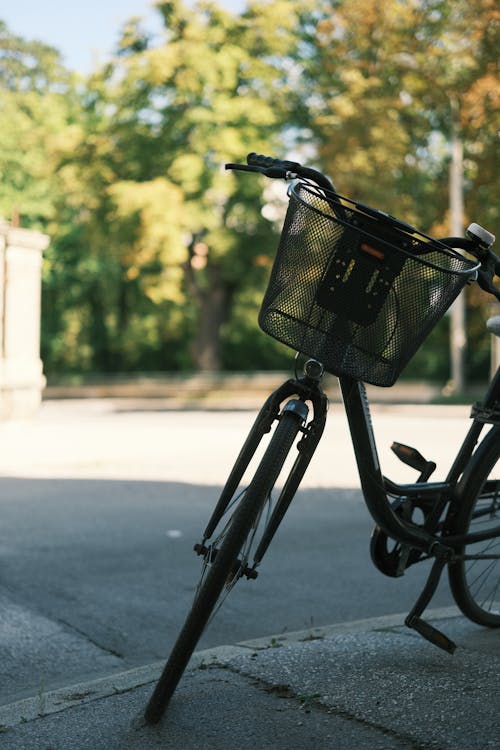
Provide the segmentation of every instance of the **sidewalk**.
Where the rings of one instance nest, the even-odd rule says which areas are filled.
[[[108,663],[98,672],[109,677],[73,684],[48,692],[41,687],[28,699],[0,707],[0,749],[5,750],[198,750],[254,750],[377,750],[488,750],[500,748],[500,632],[481,629],[449,609],[426,612],[426,619],[433,622],[459,645],[451,657],[403,626],[405,613],[260,639],[196,653],[161,724],[147,727],[141,717],[163,665],[156,663],[118,674]],[[188,476],[191,482],[219,484],[227,473],[227,459],[240,443],[252,414],[217,412],[217,442],[212,421],[198,413],[169,411],[160,403],[91,399],[47,402],[32,424],[0,424],[2,451],[0,476],[36,479],[62,477],[179,480]],[[467,426],[467,408],[427,406],[391,408],[382,404],[374,409],[375,428],[382,447],[395,438],[408,443],[411,437],[432,457],[440,456],[445,466]],[[334,480],[339,488],[359,486],[342,410],[332,408],[328,428],[305,484],[315,487],[332,487],[332,449],[335,456]],[[390,477],[403,482],[409,469],[390,457],[384,455]]]
[[[475,627],[451,610],[434,611],[432,620],[459,644],[453,657],[438,650],[402,626],[403,614],[262,639],[196,653],[161,723],[152,727],[145,724],[141,716],[162,665],[155,664],[96,681],[75,685],[0,708],[1,747],[5,750],[109,750],[164,748],[168,750],[215,750],[221,748],[296,750],[376,750],[481,750],[499,748],[500,666],[500,633]]]
[[[191,374],[150,374],[126,376],[102,376],[97,379],[85,378],[79,382],[69,378],[57,383],[49,382],[44,391],[44,400],[99,398],[144,399],[155,399],[168,408],[258,409],[272,391],[293,375],[292,370],[279,372],[215,373],[203,372]],[[371,403],[430,403],[443,398],[442,388],[437,384],[421,381],[402,381],[389,388],[366,386]],[[341,396],[337,378],[326,373],[322,384],[330,398],[340,402]]]
[[[0,422],[0,476],[107,478],[179,481],[193,481],[203,484],[222,484],[227,477],[228,470],[251,426],[256,412],[249,406],[249,410],[178,410],[161,399],[91,398],[85,399],[51,400],[44,402],[36,418],[30,421]],[[469,427],[470,407],[461,405],[399,404],[374,404],[372,413],[379,454],[385,474],[395,481],[414,481],[415,472],[400,462],[389,449],[393,440],[412,445],[439,464],[434,480],[442,479]],[[325,432],[309,469],[301,485],[359,487],[359,476],[343,407],[336,403],[331,403]]]

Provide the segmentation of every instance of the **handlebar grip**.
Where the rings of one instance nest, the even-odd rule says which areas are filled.
[[[286,160],[283,160],[272,157],[259,154],[253,152],[247,155],[247,165],[256,166],[265,168],[276,167],[291,171],[301,167],[299,163]]]
[[[253,166],[266,167],[270,166],[276,163],[278,160],[272,157],[261,155],[253,152],[247,155],[247,164]]]

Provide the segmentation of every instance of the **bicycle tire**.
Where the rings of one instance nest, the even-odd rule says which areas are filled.
[[[184,672],[229,577],[234,575],[234,568],[238,556],[267,497],[277,480],[300,428],[300,421],[297,416],[289,412],[284,412],[246,492],[232,516],[228,530],[206,577],[194,600],[193,604],[144,713],[146,722],[154,724],[160,720]]]
[[[478,448],[468,471],[464,472],[463,485],[459,494],[463,499],[462,505],[451,525],[450,532],[457,535],[487,530],[489,524],[492,528],[500,526],[500,426],[492,429]],[[458,607],[467,618],[480,625],[495,628],[500,627],[500,560],[487,559],[485,560],[462,560],[449,565],[448,572],[451,591]],[[464,554],[500,554],[500,536],[460,547],[458,552]]]

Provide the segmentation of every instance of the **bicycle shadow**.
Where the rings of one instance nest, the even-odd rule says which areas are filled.
[[[36,693],[40,688],[76,682],[84,675],[100,675],[164,659],[191,603],[200,564],[193,550],[221,488],[179,482],[1,477],[0,482],[0,614],[0,648],[5,658],[1,694],[3,701]],[[357,489],[304,489],[298,493],[261,567],[258,581],[242,582],[229,597],[199,646],[203,648],[319,625],[408,610],[417,594],[424,575],[411,575],[402,582],[385,578],[369,563],[368,536],[372,525]],[[435,604],[443,606],[450,602],[446,592]]]

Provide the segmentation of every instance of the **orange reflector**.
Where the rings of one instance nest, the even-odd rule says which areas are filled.
[[[365,253],[374,257],[379,260],[384,260],[386,254],[380,250],[373,247],[365,243],[361,243],[360,247],[361,251],[365,252]]]

